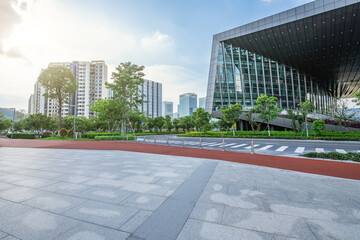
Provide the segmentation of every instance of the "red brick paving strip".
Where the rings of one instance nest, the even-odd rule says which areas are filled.
[[[329,176],[360,180],[360,164],[348,162],[343,162],[320,160],[274,156],[226,151],[193,148],[148,144],[129,142],[116,142],[74,141],[40,140],[29,140],[0,138],[0,146],[7,147],[32,148],[76,149],[101,150],[117,150],[146,153],[170,155],[222,160],[227,161],[247,164],[275,168],[295,171]]]

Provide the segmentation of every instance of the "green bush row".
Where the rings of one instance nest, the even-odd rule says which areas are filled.
[[[82,136],[84,138],[91,138],[93,139],[98,136],[117,136],[121,134],[120,132],[115,132],[111,133],[103,132],[99,133],[98,132],[94,133],[83,133]],[[135,135],[138,136],[156,135],[160,135],[169,134],[168,132],[135,132]],[[170,133],[175,134],[183,133],[185,132],[172,132]],[[132,134],[127,134],[130,136],[132,136]]]
[[[133,136],[128,136],[128,138],[125,136],[96,136],[95,139],[97,141],[118,141],[131,140],[135,140],[135,137]]]
[[[13,139],[35,139],[35,135],[37,134],[33,133],[13,133]],[[11,138],[11,133],[8,133],[7,136],[9,138]]]
[[[278,134],[277,132],[273,132],[271,133],[275,135],[268,136],[267,134],[251,134],[251,132],[246,132],[249,134],[238,134],[234,136],[229,134],[214,134],[207,132],[202,134],[199,132],[190,132],[192,133],[182,134],[177,135],[180,137],[213,137],[234,138],[254,138],[275,139],[302,139],[323,140],[345,141],[360,141],[360,135],[333,135],[327,134],[329,135],[315,136],[309,136],[309,138],[307,138],[304,134],[303,136],[299,135],[291,134]]]
[[[326,153],[322,153],[310,152],[312,153],[307,153],[302,155],[302,156],[312,158],[322,158],[327,159],[340,160],[351,161],[360,162],[360,153],[358,153],[350,152],[345,154],[343,153],[334,152]]]

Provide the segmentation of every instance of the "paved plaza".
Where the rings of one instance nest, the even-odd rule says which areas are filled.
[[[148,239],[164,240],[207,239],[211,240],[244,239],[272,239],[276,240],[291,239],[360,239],[360,181],[290,171],[243,164],[197,158],[119,151],[18,148],[1,147],[0,152],[0,239],[127,239],[131,240]]]

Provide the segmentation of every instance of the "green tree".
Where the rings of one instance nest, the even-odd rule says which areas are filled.
[[[320,119],[319,120],[315,120],[312,125],[312,130],[316,132],[317,136],[321,136],[321,134],[325,129],[326,124],[325,121],[324,121]]]
[[[157,116],[159,117],[154,118],[153,123],[154,121],[154,125],[158,130],[158,132],[162,132],[161,131],[165,123],[165,118],[161,116]]]
[[[340,125],[345,128],[346,133],[348,133],[349,127],[350,122],[354,120],[353,119],[356,113],[348,114],[347,113],[348,107],[347,107],[345,102],[343,102],[340,104],[340,108],[337,108],[335,112],[335,116],[334,117],[339,121],[339,125]]]
[[[138,107],[143,101],[143,95],[141,94],[140,87],[144,82],[143,78],[145,75],[142,71],[144,70],[144,66],[138,66],[129,62],[121,63],[116,67],[116,72],[113,72],[112,75],[113,83],[106,83],[106,86],[113,91],[113,95],[112,100],[115,100],[118,109],[121,109],[120,122],[121,120],[121,133],[123,137],[125,134],[124,124],[128,117],[127,113]]]
[[[73,74],[70,69],[63,66],[50,66],[43,71],[42,71],[38,79],[39,83],[46,89],[45,97],[52,99],[56,99],[58,103],[58,132],[62,127],[62,104],[68,102],[69,95],[75,93],[77,87],[77,83],[75,78]],[[59,132],[57,136],[60,136]]]
[[[22,109],[21,109],[17,111],[16,110],[15,116],[15,120],[21,120],[25,118],[26,118],[26,110]]]
[[[131,130],[131,131],[134,135],[134,130],[135,128],[138,132],[139,131],[141,127],[141,123],[144,121],[144,117],[143,113],[137,110],[133,111],[129,111],[128,114],[128,119]]]
[[[176,132],[178,132],[180,127],[180,120],[176,118],[173,120],[173,125],[175,129]]]
[[[168,115],[166,115],[165,118],[165,126],[168,132],[172,132],[171,131],[174,127],[173,123],[170,116]]]
[[[270,121],[271,121],[277,118],[277,114],[281,112],[283,110],[279,108],[277,108],[277,98],[275,97],[270,97],[266,95],[262,94],[257,98],[256,102],[255,100],[256,105],[254,108],[255,111],[259,112],[259,118],[263,120],[263,121],[267,123],[268,134],[269,136],[271,135],[270,130]]]
[[[12,120],[10,119],[6,119],[4,120],[0,120],[0,130],[3,131],[9,129],[12,125]]]
[[[106,123],[108,132],[110,132],[118,128],[119,124],[123,118],[122,117],[123,112],[123,108],[119,108],[120,103],[119,105],[120,100],[118,99],[97,99],[96,103],[91,106],[91,110],[95,112],[96,112],[97,118],[97,129],[101,128],[100,126],[104,127],[104,122]]]
[[[247,120],[253,132],[254,131],[258,132],[260,131],[261,123],[260,123],[256,121],[256,117],[253,116],[254,112],[255,114],[254,110],[250,110],[250,111],[245,112],[245,116],[246,122]]]
[[[27,129],[27,119],[25,118],[18,121],[15,121],[14,124],[14,131],[22,131]]]
[[[242,107],[241,103],[236,103],[238,104],[231,104],[229,108],[225,108],[221,110],[223,115],[224,116],[222,116],[224,120],[233,126],[233,136],[235,136],[235,133],[236,123],[240,121],[240,116],[242,112]]]
[[[146,120],[146,124],[149,131],[152,132],[155,126],[154,119],[150,116],[151,117],[147,117]]]
[[[200,129],[201,135],[203,130],[208,124],[209,126],[210,121],[212,117],[212,115],[204,110],[203,108],[199,108],[193,113],[194,123],[197,129]]]
[[[51,118],[46,116],[47,115],[40,113],[35,114],[29,115],[28,119],[27,117],[27,122],[28,128],[37,132],[39,136],[43,131],[43,130],[48,129],[51,122]]]
[[[314,105],[310,101],[306,101],[298,104],[300,113],[301,113],[303,121],[305,122],[306,134],[308,138],[309,136],[309,132],[307,118],[308,114],[313,113],[314,109]]]
[[[195,124],[194,123],[194,118],[193,120],[192,116],[186,116],[181,118],[180,117],[180,122],[182,126],[183,129],[187,131],[185,132],[189,132],[191,128],[193,128]]]

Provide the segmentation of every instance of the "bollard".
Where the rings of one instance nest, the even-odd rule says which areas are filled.
[[[144,144],[146,141],[146,137],[144,135]]]
[[[223,139],[223,142],[222,151],[225,151],[225,139]]]
[[[254,141],[252,141],[251,144],[251,154],[254,154]]]
[[[167,144],[169,147],[169,137],[167,137]]]
[[[182,147],[184,147],[184,138],[182,136]]]
[[[202,139],[200,137],[200,149],[202,149]]]
[[[154,135],[154,144],[156,144],[156,135]]]
[[[136,143],[137,139],[137,136],[136,135],[134,137]]]
[[[128,134],[126,137],[126,141],[128,141]]]

